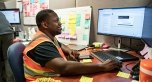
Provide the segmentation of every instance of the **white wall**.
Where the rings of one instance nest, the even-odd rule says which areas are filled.
[[[50,9],[59,9],[66,8],[75,7],[77,5],[75,4],[76,0],[50,0]]]
[[[4,1],[6,8],[16,8],[16,0],[5,0],[5,3]]]

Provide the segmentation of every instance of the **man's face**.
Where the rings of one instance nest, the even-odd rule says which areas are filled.
[[[47,21],[46,19],[46,23],[48,28],[45,30],[48,30],[50,34],[55,35],[61,34],[61,29],[62,31],[61,24],[57,15],[58,14],[50,14],[50,16],[49,16]]]

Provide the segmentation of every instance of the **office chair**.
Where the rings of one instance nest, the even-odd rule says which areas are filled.
[[[20,42],[17,42],[15,43],[10,46],[9,47],[7,52],[8,58],[9,63],[15,78],[15,82],[25,82],[24,72],[23,65],[23,60],[22,53],[25,48],[25,45]]]

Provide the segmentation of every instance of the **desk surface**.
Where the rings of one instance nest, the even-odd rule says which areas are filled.
[[[112,71],[103,73],[103,72],[93,74],[85,75],[83,76],[87,76],[93,78],[93,82],[130,82],[133,80],[130,78],[128,79],[116,76],[119,70],[114,70]],[[77,75],[79,76],[73,76],[59,77],[54,77],[54,79],[57,79],[62,81],[63,82],[79,82],[80,79],[82,75]],[[123,62],[122,64],[122,68],[121,69],[123,72],[130,73],[130,71],[137,61],[129,61],[127,62]],[[82,54],[89,55],[90,53],[90,51],[83,51],[79,53]],[[100,61],[95,58],[91,60],[94,62],[92,63],[102,63]],[[134,52],[128,52],[133,55],[138,55]],[[126,67],[127,64],[127,69]]]

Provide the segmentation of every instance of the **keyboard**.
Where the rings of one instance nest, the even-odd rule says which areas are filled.
[[[110,54],[103,51],[96,51],[98,52],[94,52],[90,54],[99,60],[99,61],[103,62],[109,59],[119,63],[123,63],[121,61],[114,56],[113,56]]]

